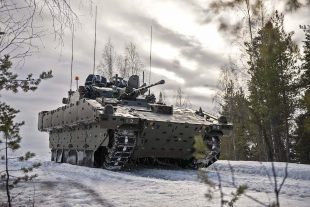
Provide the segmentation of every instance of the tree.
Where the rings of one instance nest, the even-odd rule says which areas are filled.
[[[305,91],[300,101],[300,106],[303,111],[304,112],[297,117],[297,128],[295,132],[296,136],[297,136],[296,141],[294,148],[297,155],[297,161],[302,162],[300,163],[310,164],[310,150],[309,145],[310,147],[310,25],[301,27],[305,33],[304,50],[304,54],[302,60],[303,61],[302,66],[303,73],[301,81],[301,88]]]
[[[121,55],[120,54],[117,58],[117,66],[119,73],[120,77],[125,78],[129,78],[130,76],[128,69],[127,62],[127,60]]]
[[[98,66],[97,67],[98,72],[105,75],[109,78],[111,78],[117,73],[123,78],[128,78],[132,75],[139,75],[143,66],[143,64],[141,60],[135,45],[134,43],[130,42],[125,46],[125,54],[123,55],[118,55],[110,39],[109,39],[107,43],[105,44],[104,49],[102,55],[102,60]]]
[[[271,1],[255,0],[224,0],[226,1],[211,0],[206,11],[208,15],[205,21],[208,22],[212,21],[218,24],[218,30],[225,34],[225,39],[230,38],[232,43],[238,46],[242,54],[237,58],[240,60],[241,66],[245,66],[244,70],[240,70],[238,75],[243,76],[246,82],[249,78],[247,71],[246,62],[243,61],[249,56],[251,62],[252,60],[253,53],[248,47],[244,47],[244,42],[249,42],[247,43],[252,44],[254,35],[264,26],[268,19],[272,17],[273,13],[275,12],[274,9],[268,11],[271,5],[279,4],[281,1],[285,6],[284,8],[285,12],[295,12],[302,8],[310,6],[310,1],[292,0]],[[247,89],[245,86],[244,88],[246,91]],[[238,15],[235,15],[237,11]]]
[[[111,79],[116,71],[117,57],[114,46],[113,45],[110,39],[109,39],[105,45],[102,54],[102,60],[98,66],[97,65],[98,72],[105,75],[110,79]]]
[[[17,171],[16,169],[13,170],[9,169],[9,161],[13,159],[17,159],[21,161],[27,160],[31,158],[36,154],[28,152],[23,156],[9,157],[8,152],[10,148],[13,152],[14,151],[20,148],[21,137],[19,134],[20,128],[25,122],[14,122],[16,115],[19,111],[11,107],[5,103],[0,101],[0,144],[4,143],[4,147],[0,151],[5,150],[5,155],[1,158],[5,160],[5,170],[1,171],[0,172],[1,181],[5,181],[6,185],[7,201],[8,206],[11,206],[13,200],[16,196],[12,197],[11,194],[12,189],[21,181],[27,181],[31,180],[37,176],[36,174],[30,175],[29,173],[35,168],[39,167],[41,164],[36,163],[29,167],[25,167],[18,169],[24,173],[23,175],[11,175],[11,173]],[[40,76],[40,78],[34,79],[32,78],[32,74],[29,74],[27,78],[23,80],[18,79],[18,75],[13,73],[10,71],[12,64],[8,56],[3,56],[5,57],[0,59],[0,90],[7,90],[16,93],[20,90],[22,90],[25,92],[32,91],[36,90],[38,86],[42,79],[47,79],[52,77],[52,72],[43,72]]]
[[[1,176],[1,181],[5,181],[7,200],[8,206],[11,206],[13,199],[17,197],[15,194],[14,198],[11,194],[11,192],[16,185],[21,181],[30,181],[38,175],[36,174],[28,174],[34,170],[32,169],[39,167],[41,163],[36,163],[29,167],[23,167],[18,169],[24,173],[24,174],[17,176],[15,174],[12,178],[11,171],[16,171],[16,169],[10,170],[8,165],[9,160],[16,159],[20,161],[27,160],[31,158],[36,154],[28,152],[23,156],[13,157],[8,157],[8,150],[10,149],[14,151],[20,148],[20,144],[21,138],[19,134],[20,128],[25,122],[15,123],[14,119],[16,115],[19,111],[0,101],[0,119],[2,124],[0,126],[0,131],[4,137],[1,137],[1,143],[4,142],[4,146],[3,150],[5,150],[5,156],[1,158],[5,160],[5,170],[0,172]]]
[[[26,92],[36,90],[42,79],[52,78],[51,71],[42,73],[39,78],[35,78],[30,74],[24,79],[18,79],[18,75],[11,72],[12,61],[17,64],[32,54],[38,48],[35,40],[40,38],[48,34],[53,34],[55,39],[62,45],[64,32],[66,28],[73,28],[72,25],[77,23],[78,19],[70,4],[67,0],[55,0],[51,1],[45,0],[24,0],[20,1],[8,0],[1,0],[0,3],[0,91],[7,90],[16,93],[20,90]],[[35,164],[29,167],[19,169],[25,174],[13,175],[17,169],[9,169],[9,160],[16,159],[23,161],[29,159],[34,156],[34,153],[28,152],[23,156],[13,157],[8,156],[8,150],[16,151],[20,146],[21,137],[19,131],[24,122],[18,123],[14,121],[16,115],[19,111],[11,107],[4,102],[0,101],[0,144],[5,146],[0,151],[5,150],[5,156],[1,157],[6,160],[5,170],[0,172],[1,178],[1,182],[5,181],[6,185],[7,201],[7,205],[11,206],[12,200],[18,195],[11,196],[13,188],[21,181],[27,181],[32,179],[37,176],[28,174],[40,164]],[[43,26],[37,19],[47,15],[51,21],[51,27],[46,26],[46,21]],[[53,31],[48,31],[50,27]]]
[[[245,160],[256,160],[265,161],[264,153],[260,149],[264,148],[264,146],[259,139],[257,127],[251,122],[251,113],[248,109],[249,105],[242,88],[240,88],[228,96],[225,96],[226,103],[223,106],[221,114],[228,118],[229,122],[233,123],[234,128],[232,133],[231,140],[233,144],[233,150],[228,150],[228,152],[224,152],[224,155],[226,155],[226,159]],[[225,151],[223,144],[222,151]]]
[[[167,104],[167,96],[165,91],[163,89],[161,92],[160,90],[158,102],[161,103]]]
[[[229,0],[227,1],[212,1],[209,5],[209,14],[216,13],[217,19],[212,14],[212,21],[218,21],[219,29],[232,37],[234,43],[241,45],[241,51],[246,52],[240,55],[240,59],[242,64],[246,62],[248,66],[244,66],[244,72],[248,72],[247,79],[247,85],[243,89],[245,96],[238,92],[239,87],[233,85],[225,98],[227,103],[223,102],[226,108],[223,112],[230,114],[234,119],[234,133],[236,136],[235,140],[241,140],[244,130],[250,132],[255,132],[250,144],[251,154],[255,153],[254,159],[271,161],[272,171],[272,177],[269,177],[275,194],[276,202],[272,206],[280,206],[279,196],[281,189],[285,182],[288,170],[286,162],[284,179],[280,181],[277,178],[277,173],[274,165],[274,161],[290,161],[292,150],[294,122],[294,114],[296,110],[296,100],[298,96],[298,81],[299,73],[297,65],[298,55],[298,49],[291,39],[292,33],[286,34],[283,28],[283,16],[277,13],[270,19],[263,1],[259,0]],[[286,10],[292,12],[304,6],[309,6],[310,2],[301,3],[297,0],[283,0],[286,5]],[[242,126],[233,110],[233,106],[238,106],[237,111],[243,108],[237,105],[241,103],[245,106],[243,114],[251,124]],[[237,11],[241,12],[241,19],[233,20],[229,19],[229,11]],[[245,74],[239,71],[238,76]],[[238,145],[235,141],[236,149]],[[226,34],[225,38],[230,37]],[[230,82],[227,82],[229,87]],[[237,15],[233,13],[234,17]]]
[[[272,161],[289,161],[290,148],[292,136],[289,132],[292,128],[291,120],[296,108],[296,102],[295,98],[298,93],[297,86],[298,69],[296,65],[298,54],[298,49],[291,39],[292,33],[286,34],[283,28],[283,15],[276,13],[272,19],[266,23],[265,27],[260,31],[253,41],[253,49],[250,44],[246,44],[254,54],[253,59],[253,63],[249,63],[250,67],[249,71],[251,78],[249,82],[249,89],[250,93],[249,100],[251,109],[256,119],[255,122],[259,126],[266,143],[270,148],[268,158]]]
[[[191,104],[189,99],[188,96],[185,95],[183,89],[182,91],[181,87],[178,87],[175,97],[175,106],[183,108],[190,107],[191,107]]]
[[[143,64],[138,53],[136,46],[133,42],[130,42],[126,45],[125,50],[125,68],[130,71],[128,72],[132,75],[139,75],[143,66]]]
[[[234,205],[239,199],[242,195],[244,195],[249,198],[259,203],[260,204],[264,204],[259,201],[250,196],[249,196],[245,194],[248,187],[244,185],[237,186],[233,180],[234,191],[230,191],[230,195],[223,191],[222,180],[220,173],[215,165],[214,167],[216,174],[217,179],[217,183],[214,182],[209,179],[208,174],[203,171],[198,171],[198,178],[204,183],[208,186],[208,190],[205,196],[209,201],[213,199],[213,195],[215,191],[219,191],[220,195],[220,206],[222,207],[226,206],[233,207]],[[229,165],[231,170],[232,178],[232,180],[236,179],[234,177],[233,170],[231,165]]]
[[[258,149],[262,143],[258,140],[257,129],[254,124],[251,123],[251,114],[248,108],[248,102],[244,92],[242,88],[238,86],[239,82],[237,73],[238,69],[237,65],[230,60],[229,64],[226,65],[221,68],[221,75],[218,86],[219,87],[219,91],[215,99],[221,107],[220,114],[226,117],[229,122],[233,123],[234,127],[231,137],[231,139],[223,139],[221,145],[222,151],[222,158],[230,160],[232,159],[237,160],[263,160],[265,158],[261,156],[265,153],[260,153]]]
[[[297,65],[297,60],[299,53],[298,49],[292,40],[292,33],[287,34],[283,28],[283,23],[284,15],[276,13],[264,26],[253,40],[252,44],[246,43],[249,52],[253,53],[252,61],[248,61],[249,67],[250,80],[248,84],[249,90],[249,108],[254,117],[253,121],[259,129],[260,136],[265,143],[266,147],[268,161],[271,161],[272,169],[274,191],[276,199],[275,206],[280,206],[279,194],[286,180],[288,171],[287,167],[291,156],[291,146],[293,139],[292,133],[293,125],[291,121],[296,109],[296,98],[298,94],[298,86],[297,79],[299,72]],[[284,177],[281,182],[277,180],[277,173],[274,165],[274,161],[282,161],[286,162],[285,173]]]
[[[207,22],[212,20],[217,22],[219,30],[225,33],[231,34],[229,36],[233,38],[233,40],[240,39],[244,39],[244,34],[248,35],[252,42],[253,36],[266,22],[269,18],[269,14],[265,12],[267,11],[265,4],[276,4],[276,2],[268,2],[261,0],[230,0],[222,1],[214,0],[209,3],[209,7],[206,11],[210,14],[210,19],[206,18]],[[299,0],[282,0],[285,6],[285,11],[290,12],[295,12],[299,9],[310,5],[310,1],[302,2]],[[231,21],[230,16],[226,14],[232,11],[241,13],[241,18]],[[272,14],[275,11],[271,11]],[[234,12],[234,17],[236,17]]]
[[[10,55],[10,60],[22,60],[33,53],[33,51],[38,49],[35,40],[38,40],[45,35],[49,34],[53,34],[55,39],[62,45],[63,43],[63,36],[66,28],[72,28],[72,25],[78,22],[78,17],[72,8],[71,3],[66,0],[55,0],[51,1],[45,0],[23,0],[19,1],[9,0],[0,0],[0,55],[1,59],[5,55]],[[48,16],[50,18],[51,22],[43,24],[38,19],[44,17]],[[52,27],[52,31],[48,30]],[[50,25],[50,27],[45,25]]]
[[[222,114],[228,116],[228,119],[233,122],[234,126],[233,136],[235,147],[235,154],[238,160],[243,157],[259,160],[271,161],[272,169],[272,177],[269,177],[273,186],[276,200],[274,206],[280,206],[279,195],[287,177],[287,162],[286,164],[284,177],[281,181],[277,180],[277,172],[274,166],[274,161],[290,161],[292,150],[293,135],[292,131],[294,127],[292,120],[297,107],[296,97],[298,97],[299,89],[298,79],[299,75],[299,69],[297,63],[299,52],[297,47],[292,40],[292,33],[286,33],[283,28],[283,15],[276,12],[274,16],[248,41],[245,44],[248,54],[244,57],[248,65],[249,80],[247,85],[248,89],[248,95],[246,96],[241,88],[236,87],[236,76],[234,72],[234,67],[228,67],[228,71],[224,71],[224,79],[222,76],[222,86],[224,93],[222,96]]]

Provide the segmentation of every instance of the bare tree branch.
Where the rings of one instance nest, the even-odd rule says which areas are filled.
[[[64,45],[63,38],[66,29],[71,29],[73,25],[79,23],[78,17],[69,1],[65,0],[2,0],[0,4],[0,57],[9,54],[12,59],[16,59],[22,61],[27,57],[32,55],[32,53],[38,50],[38,43],[33,40],[39,40],[44,36],[51,34],[53,34],[55,39],[60,47]],[[47,26],[51,23],[51,27]]]

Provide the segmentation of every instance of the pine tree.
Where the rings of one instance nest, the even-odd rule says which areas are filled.
[[[257,127],[250,122],[251,114],[248,108],[248,102],[244,92],[242,88],[238,86],[238,69],[237,65],[230,61],[228,65],[223,66],[221,76],[219,82],[220,93],[217,95],[216,100],[220,102],[221,107],[220,114],[228,118],[229,122],[233,123],[234,128],[231,136],[227,139],[222,139],[221,146],[222,150],[221,156],[223,159],[246,160],[262,160],[261,153],[258,153],[257,149],[259,145],[257,141]]]
[[[230,153],[224,152],[227,159],[244,160],[264,160],[265,158],[259,149],[261,144],[259,139],[258,141],[258,130],[256,126],[251,122],[251,113],[248,108],[248,102],[241,87],[237,90],[226,94],[224,98],[225,102],[223,106],[221,114],[228,117],[229,122],[233,123],[234,128],[231,139],[233,140],[234,149],[230,150]],[[233,89],[227,90],[229,91]]]
[[[301,98],[300,102],[301,108],[304,112],[297,119],[297,128],[295,132],[297,137],[295,148],[295,152],[297,153],[297,160],[302,163],[310,164],[310,25],[301,27],[305,31],[304,51],[304,55],[302,59],[303,63],[302,65],[302,69],[304,73],[301,77],[302,77],[301,81],[301,85],[305,92],[304,96]]]
[[[13,188],[21,181],[27,181],[31,180],[37,176],[36,174],[30,174],[34,168],[40,167],[40,163],[36,163],[29,167],[23,167],[19,169],[25,174],[19,175],[21,174],[12,176],[13,171],[16,172],[16,168],[15,170],[9,169],[9,161],[16,159],[20,161],[24,161],[29,159],[35,156],[35,153],[27,152],[24,156],[10,157],[8,156],[9,150],[14,151],[20,148],[21,137],[19,133],[20,128],[25,122],[15,122],[14,120],[16,116],[19,111],[13,108],[4,102],[0,101],[0,145],[5,147],[0,149],[5,151],[5,156],[0,157],[5,161],[5,169],[0,172],[0,181],[5,182],[7,198],[7,205],[10,206],[12,205],[12,201],[14,197],[11,196]],[[34,79],[32,78],[32,74],[29,74],[27,78],[23,80],[18,79],[18,75],[11,72],[12,63],[7,55],[0,59],[0,90],[7,90],[16,93],[21,89],[25,92],[30,91],[36,90],[38,86],[42,79],[52,78],[51,70],[47,73],[41,73],[40,78]]]
[[[283,21],[284,17],[276,12],[273,18],[265,24],[265,26],[259,31],[257,36],[253,40],[252,44],[247,44],[248,52],[253,54],[252,60],[248,62],[250,67],[249,72],[251,78],[248,85],[250,94],[249,99],[251,113],[254,115],[254,121],[257,125],[267,148],[268,158],[271,161],[289,161],[289,155],[291,148],[292,135],[290,133],[292,126],[289,120],[291,120],[296,108],[296,103],[295,98],[298,93],[296,79],[298,75],[298,69],[296,65],[298,53],[297,47],[292,40],[292,33],[287,34],[283,28]]]

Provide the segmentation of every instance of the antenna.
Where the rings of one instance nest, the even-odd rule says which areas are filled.
[[[95,19],[95,34],[94,49],[94,55],[93,59],[94,57],[93,70],[93,76],[95,72],[95,62],[96,48],[96,32],[97,18],[97,7],[96,5]]]
[[[150,86],[151,78],[151,62],[152,56],[151,58],[152,50],[152,25],[151,27],[151,31],[150,46],[150,65],[149,80],[149,84]],[[150,88],[149,90],[149,95],[150,93]]]
[[[72,82],[73,68],[73,55],[74,41],[74,26],[73,24],[72,31],[72,43],[71,47],[72,45],[71,58],[71,74],[70,87],[70,91],[69,96],[71,96],[72,86]]]
[[[145,78],[144,69],[143,72],[143,77],[142,81],[143,83],[142,84],[146,83],[145,82]]]
[[[77,76],[75,77],[76,83],[76,87],[78,91],[79,85],[78,87],[79,76]]]
[[[150,46],[150,67],[149,80],[149,84],[150,86],[151,78],[151,61],[152,47],[152,25],[151,28],[151,33]]]

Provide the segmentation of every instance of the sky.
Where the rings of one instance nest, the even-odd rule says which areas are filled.
[[[79,18],[79,24],[75,27],[74,48],[73,76],[79,76],[82,85],[88,74],[92,73],[93,67],[94,21],[94,5],[97,5],[98,12],[97,23],[97,34],[96,65],[99,63],[104,44],[110,39],[119,54],[123,54],[125,46],[129,41],[135,44],[144,63],[144,69],[147,75],[149,71],[150,29],[152,25],[152,67],[151,82],[156,82],[162,79],[166,81],[165,85],[155,87],[152,91],[158,96],[159,91],[165,91],[169,103],[174,104],[173,97],[176,93],[177,88],[182,88],[195,110],[200,106],[207,111],[215,114],[216,103],[213,102],[213,98],[217,91],[217,85],[220,72],[220,67],[227,63],[230,57],[236,57],[239,51],[229,40],[228,36],[218,31],[218,25],[206,11],[209,1],[205,0],[178,1],[174,0],[106,0],[102,1],[94,1],[92,5],[80,2],[72,5]],[[53,70],[54,78],[42,82],[38,90],[34,92],[13,94],[9,93],[1,93],[1,99],[21,110],[17,118],[26,122],[21,131],[23,148],[41,154],[48,152],[48,134],[37,131],[37,116],[40,111],[55,109],[62,105],[61,100],[66,97],[70,84],[71,34],[67,29],[64,38],[64,44],[61,48],[51,35],[44,36],[38,43],[38,50],[31,56],[27,58],[22,66],[13,69],[22,76],[28,73],[40,74],[41,71]],[[300,24],[309,24],[310,8],[304,8],[296,13],[287,15],[285,21],[285,30],[290,31],[295,30],[294,40],[300,45],[304,34],[298,29]],[[36,19],[43,25],[50,28],[51,22],[47,19]],[[232,19],[238,18],[239,13],[232,14]],[[73,89],[77,88],[73,83]],[[212,21],[205,21],[207,18]]]

